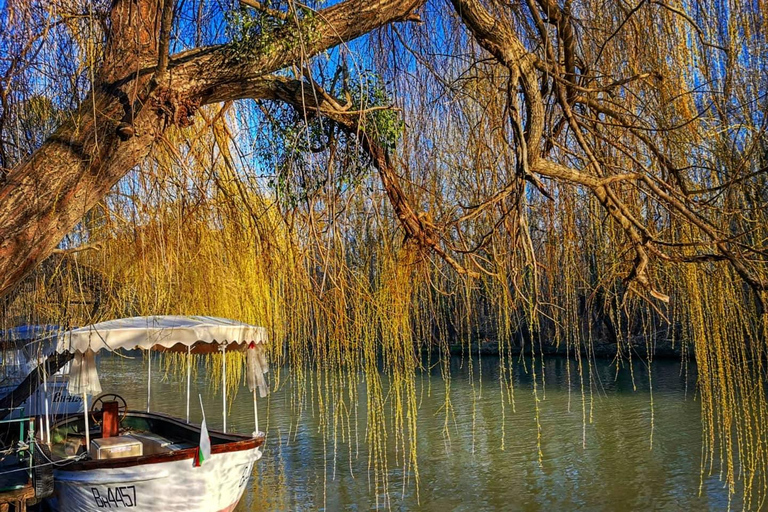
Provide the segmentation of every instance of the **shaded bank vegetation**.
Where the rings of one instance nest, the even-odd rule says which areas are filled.
[[[596,345],[609,343],[618,359],[653,358],[656,344],[675,344],[683,357],[696,359],[704,431],[703,472],[720,474],[733,491],[739,479],[757,508],[768,490],[766,375],[768,180],[766,25],[761,2],[611,2],[531,0],[524,2],[343,2],[330,6],[287,3],[97,2],[62,1],[5,3],[0,92],[0,259],[5,327],[24,322],[81,325],[112,317],[167,313],[220,315],[265,325],[271,330],[271,357],[301,380],[310,367],[319,371],[315,397],[295,396],[296,408],[316,400],[331,438],[349,441],[356,433],[355,403],[365,399],[372,469],[377,487],[386,484],[384,467],[395,463],[418,475],[414,438],[417,403],[414,376],[426,351],[439,352],[449,387],[448,356],[453,345],[468,353],[486,340],[495,344],[506,372],[499,377],[504,407],[514,408],[511,368],[520,349],[532,354],[533,393],[539,398],[544,354],[556,349],[568,354],[585,377]],[[583,421],[589,421],[590,381],[581,379]],[[397,443],[400,460],[387,462],[383,443]],[[387,432],[383,418],[385,407],[394,410],[395,425]],[[368,395],[360,398],[353,383],[365,378]],[[382,388],[381,369],[393,384]]]

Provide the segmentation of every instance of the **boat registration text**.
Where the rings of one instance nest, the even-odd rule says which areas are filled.
[[[91,487],[91,492],[93,496],[96,506],[100,508],[104,508],[135,507],[137,503],[136,498],[136,489],[133,485],[131,486],[110,487],[104,488]]]

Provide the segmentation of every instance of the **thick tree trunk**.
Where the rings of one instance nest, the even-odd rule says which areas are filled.
[[[0,202],[2,206],[0,234],[0,293],[6,292],[52,252],[60,241],[95,204],[102,199],[114,184],[146,156],[154,138],[151,129],[124,142],[118,136],[116,131],[124,109],[117,97],[98,90],[90,96],[71,120],[59,128],[30,159],[12,172],[0,193]],[[150,119],[139,124],[151,128],[157,121]]]
[[[157,115],[145,110],[136,117],[134,105],[148,86],[150,77],[138,72],[157,61],[159,19],[156,0],[115,0],[110,15],[112,31],[109,35],[103,64],[91,93],[72,116],[50,136],[32,156],[9,173],[0,195],[0,297],[53,251],[61,240],[96,203],[101,200],[117,181],[146,157],[159,125]],[[135,136],[122,140],[117,127],[130,121]]]

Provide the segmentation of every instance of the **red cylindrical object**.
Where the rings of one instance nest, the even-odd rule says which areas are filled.
[[[103,416],[102,429],[102,437],[107,438],[117,436],[119,433],[119,406],[117,401],[103,402],[102,412]]]

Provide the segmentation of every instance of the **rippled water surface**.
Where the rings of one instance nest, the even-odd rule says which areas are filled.
[[[252,485],[237,510],[369,510],[377,507],[397,510],[456,511],[515,510],[721,510],[727,507],[727,492],[716,477],[705,478],[700,493],[701,429],[699,404],[694,399],[693,380],[677,362],[654,361],[651,395],[647,367],[639,363],[633,366],[634,379],[626,366],[618,372],[609,362],[597,362],[591,403],[582,401],[582,391],[571,362],[570,387],[566,360],[554,357],[546,361],[544,390],[539,386],[539,403],[541,462],[538,453],[535,401],[531,379],[521,363],[516,363],[514,406],[501,400],[498,358],[474,359],[471,379],[467,361],[457,358],[451,362],[450,405],[446,420],[446,385],[438,370],[418,374],[416,385],[419,403],[417,424],[418,496],[414,467],[402,468],[391,431],[388,438],[388,493],[377,490],[366,447],[365,382],[355,383],[361,402],[358,406],[358,423],[351,443],[337,439],[335,458],[333,441],[323,438],[320,415],[309,406],[299,418],[290,403],[296,389],[284,372],[281,389],[259,402],[261,429],[268,432],[263,459],[256,464]],[[103,391],[123,394],[131,408],[146,408],[146,365],[140,361],[104,356],[100,363]],[[178,377],[165,376],[153,365],[152,410],[185,417],[185,387]],[[208,391],[202,373],[192,385],[192,421],[199,422],[201,417],[196,393],[203,395],[209,428],[221,428],[221,397]],[[228,418],[229,429],[249,434],[253,429],[252,398],[246,387],[239,391]]]

